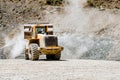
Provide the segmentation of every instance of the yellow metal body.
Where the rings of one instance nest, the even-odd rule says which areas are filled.
[[[40,52],[44,54],[55,54],[60,53],[63,49],[63,47],[59,46],[56,47],[56,46],[53,47],[52,45],[51,47],[47,47],[43,48],[40,49]]]

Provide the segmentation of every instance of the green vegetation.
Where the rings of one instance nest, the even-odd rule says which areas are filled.
[[[88,4],[91,6],[96,7],[98,7],[101,8],[99,7],[111,9],[117,8],[115,9],[120,9],[120,0],[87,0]]]
[[[52,6],[58,5],[56,6],[63,4],[64,0],[46,0],[46,3],[49,5],[54,5]]]

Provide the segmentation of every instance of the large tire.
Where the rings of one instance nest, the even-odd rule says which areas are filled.
[[[31,60],[38,60],[39,58],[39,54],[38,45],[34,43],[32,43],[31,45],[30,43],[30,48]]]
[[[47,60],[60,60],[61,54],[62,53],[58,53],[54,55],[46,55]]]
[[[61,53],[58,53],[54,55],[54,60],[60,60],[61,56]]]
[[[29,57],[28,50],[25,49],[25,59],[28,60],[29,60]]]
[[[46,55],[47,60],[53,60],[54,56],[55,55]]]

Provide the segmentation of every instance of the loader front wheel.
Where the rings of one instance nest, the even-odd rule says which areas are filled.
[[[31,45],[30,43],[30,48],[31,60],[38,60],[39,58],[39,56],[38,45],[34,43],[32,43]]]

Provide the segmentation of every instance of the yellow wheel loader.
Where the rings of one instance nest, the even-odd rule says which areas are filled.
[[[27,60],[31,59],[32,60],[37,60],[39,59],[39,55],[43,55],[42,54],[46,55],[46,58],[49,60],[60,60],[61,54],[62,49],[63,51],[63,47],[58,45],[58,39],[56,35],[53,35],[53,25],[48,23],[40,23],[38,24],[25,24],[24,27],[24,40],[25,38],[27,42],[26,44],[25,55],[25,59]]]

